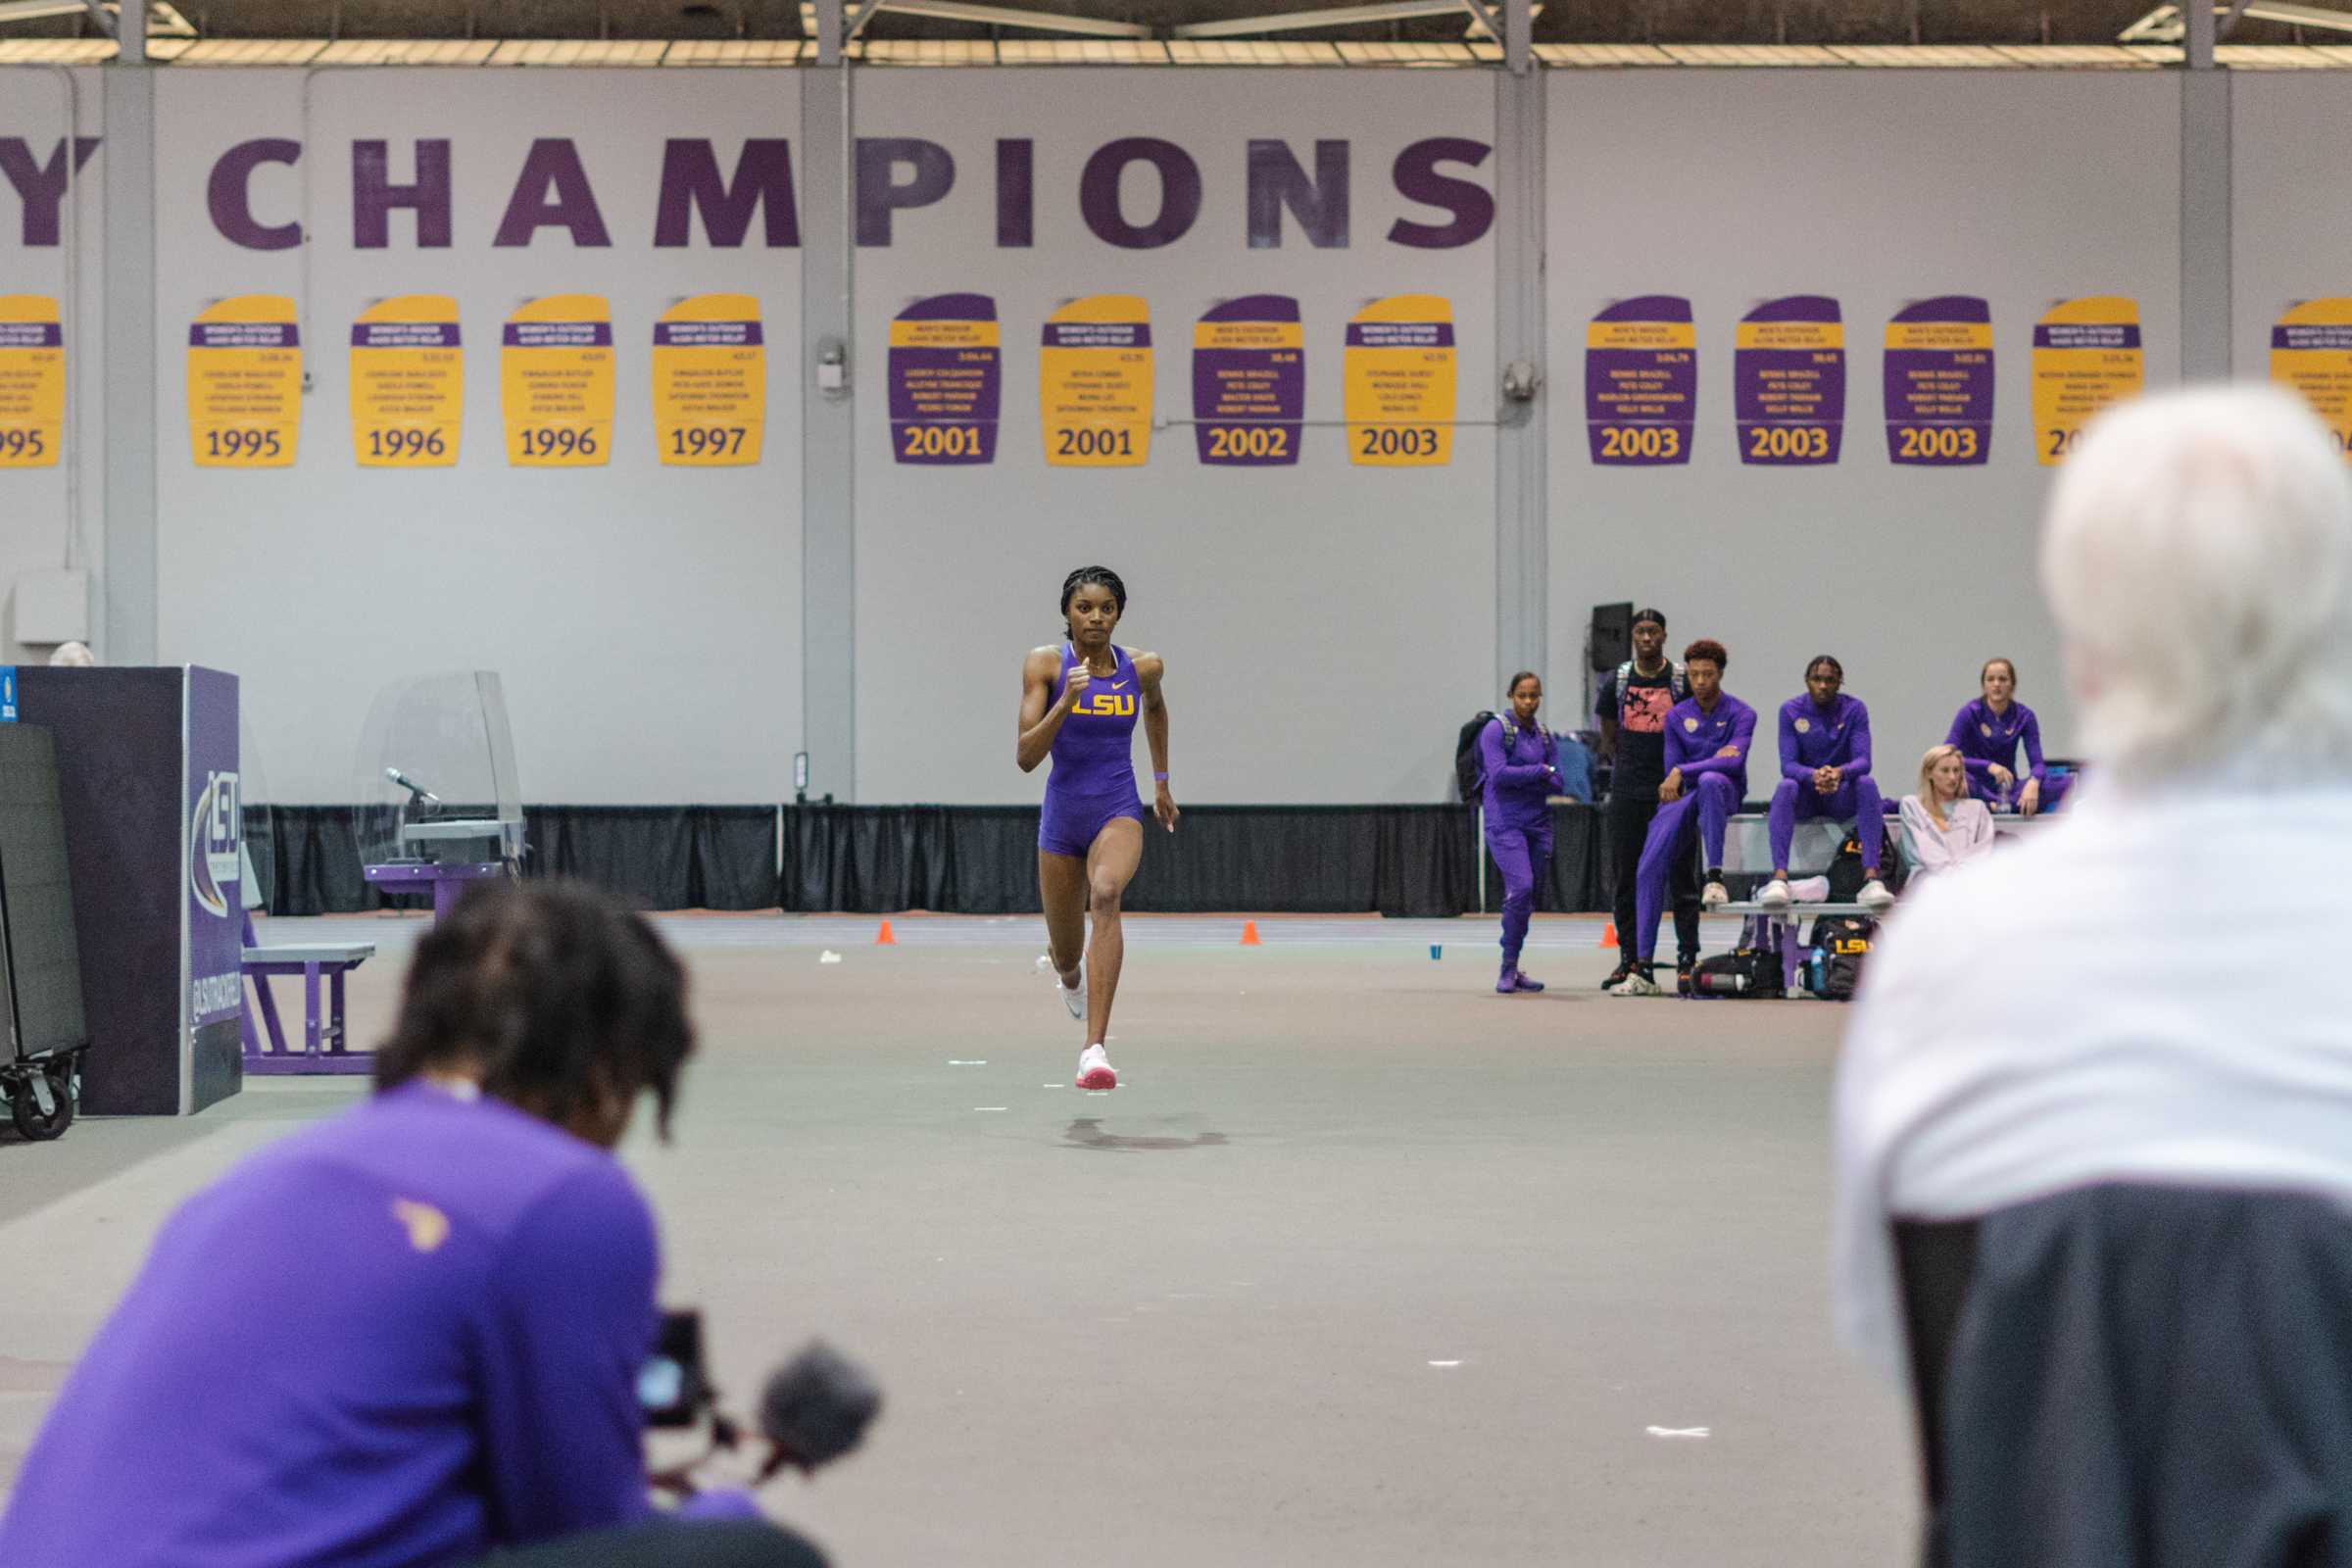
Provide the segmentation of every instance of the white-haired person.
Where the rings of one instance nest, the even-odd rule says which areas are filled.
[[[55,667],[93,667],[96,662],[90,649],[81,641],[69,641],[54,648],[48,661],[49,665]]]
[[[2167,392],[2106,412],[2082,436],[2050,493],[2038,558],[2091,769],[2062,820],[1962,876],[1934,877],[1898,911],[1872,961],[1837,1069],[1835,1298],[1843,1335],[1917,1390],[1937,1559],[1951,1563],[2239,1564],[2338,1561],[2352,1535],[2352,1028],[2331,965],[2307,961],[2312,934],[2336,924],[2340,868],[2352,863],[2352,475],[2304,403],[2267,386]],[[2193,895],[2228,898],[2227,920],[2180,919]]]
[[[1899,804],[1905,854],[1913,878],[1942,872],[1990,852],[1996,834],[1988,806],[1972,795],[1960,748],[1947,743],[1930,748],[1922,758],[1917,792],[1904,797]]]

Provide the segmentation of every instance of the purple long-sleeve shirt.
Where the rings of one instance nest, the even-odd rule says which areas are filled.
[[[250,1157],[170,1218],[137,1278],[67,1382],[24,1462],[0,1530],[0,1563],[45,1568],[405,1568],[471,1562],[495,1548],[628,1522],[649,1513],[637,1381],[656,1326],[657,1243],[653,1215],[612,1155],[502,1102],[410,1084]]]
[[[1562,788],[1557,768],[1557,741],[1542,727],[1519,728],[1506,749],[1503,720],[1497,716],[1487,724],[1480,737],[1484,807],[1488,825],[1519,829],[1548,821],[1547,798]]]
[[[1747,767],[1757,716],[1751,707],[1727,693],[1719,693],[1713,711],[1703,710],[1695,697],[1684,700],[1668,712],[1665,734],[1665,762],[1669,772],[1680,769],[1688,782],[1698,775],[1717,772],[1726,776],[1742,799],[1747,789]],[[1726,746],[1738,748],[1735,756],[1719,756]]]
[[[1784,702],[1779,711],[1780,767],[1784,777],[1807,784],[1817,767],[1838,766],[1848,778],[1871,773],[1872,746],[1868,709],[1859,699],[1840,694],[1826,712],[1807,693]]]
[[[2023,776],[2047,779],[2036,714],[2024,704],[2012,701],[2005,714],[1996,714],[1988,703],[1980,698],[1963,706],[1956,713],[1944,743],[1959,748],[1967,774],[1981,782],[1987,782],[1990,767],[1996,763],[2018,774],[2017,752],[2022,743],[2028,764]]]

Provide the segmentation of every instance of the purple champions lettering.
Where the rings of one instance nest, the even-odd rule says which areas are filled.
[[[756,213],[764,214],[763,240],[768,249],[797,248],[800,242],[789,140],[781,138],[748,138],[737,157],[732,181],[722,177],[713,145],[709,139],[672,139],[665,141],[654,241],[655,248],[682,248],[689,245],[693,216],[699,213],[708,241],[712,248],[742,247]]]
[[[1752,466],[1834,466],[1839,455],[1845,396],[1845,373],[1842,325],[1838,302],[1826,296],[1798,295],[1768,301],[1749,312],[1740,324],[1735,355],[1734,402],[1741,463]]]
[[[282,138],[259,138],[237,143],[216,161],[208,178],[207,195],[209,212],[216,229],[232,243],[250,249],[274,252],[302,244],[302,227],[296,220],[270,226],[257,221],[250,205],[250,183],[253,171],[264,162],[294,166],[304,151],[300,142]]]
[[[955,183],[955,161],[948,148],[922,138],[863,137],[858,139],[856,160],[857,242],[860,247],[890,247],[895,212],[930,206],[945,198]],[[903,181],[896,176],[902,167],[909,172]]]
[[[1585,385],[1590,455],[1595,465],[1644,466],[1689,464],[1692,444],[1697,378],[1694,329],[1690,301],[1681,296],[1650,295],[1616,301],[1598,313],[1588,326]]]
[[[1158,249],[1183,237],[1197,221],[1203,198],[1199,167],[1184,149],[1171,142],[1148,136],[1117,139],[1096,150],[1083,169],[1080,189],[1081,215],[1089,229],[1103,242],[1124,249]],[[1157,214],[1146,223],[1130,223],[1122,211],[1119,196],[1121,177],[1128,165],[1139,162],[1151,164],[1159,174],[1160,198]]]
[[[1298,301],[1284,295],[1256,295],[1226,301],[1205,312],[1196,328],[1193,367],[1193,409],[1199,460],[1206,466],[1264,466],[1297,465],[1306,397],[1303,335]]]
[[[1318,139],[1315,144],[1316,172],[1309,178],[1287,143],[1277,139],[1251,139],[1248,149],[1247,209],[1248,243],[1251,249],[1278,249],[1282,244],[1282,214],[1288,209],[1313,248],[1347,248],[1349,242],[1349,147],[1348,141]]]
[[[415,180],[407,184],[396,183],[390,173],[389,142],[381,140],[357,140],[352,144],[354,249],[381,249],[389,245],[389,214],[396,209],[413,209],[416,214],[416,242],[418,248],[448,248],[452,242],[451,198],[451,142],[446,139],[426,139],[414,142]]]
[[[68,169],[65,139],[59,138],[45,162],[36,163],[24,137],[0,137],[0,174],[15,190],[21,202],[21,243],[27,248],[53,248],[60,244],[62,204],[69,191],[74,173],[77,174],[102,144],[98,137],[74,137],[72,169]]]
[[[569,138],[541,138],[534,140],[515,183],[492,245],[497,248],[525,248],[541,227],[564,227],[578,248],[610,248],[611,240],[575,144]]]
[[[1887,327],[1884,367],[1885,418],[1889,461],[1898,466],[1981,466],[1988,463],[1993,423],[1995,377],[1989,302],[1975,296],[1940,296],[1907,305],[1892,318]]]
[[[997,306],[992,296],[962,292],[918,300],[904,309],[893,321],[887,367],[890,430],[895,461],[913,466],[972,466],[994,463],[1003,387]]]
[[[1450,213],[1450,221],[1435,225],[1402,219],[1393,224],[1387,237],[1396,244],[1422,249],[1456,248],[1474,243],[1489,233],[1495,217],[1494,197],[1483,187],[1437,172],[1440,164],[1456,163],[1474,169],[1482,166],[1493,151],[1489,144],[1463,138],[1442,137],[1419,140],[1402,149],[1395,163],[1392,175],[1397,192],[1411,201]]]

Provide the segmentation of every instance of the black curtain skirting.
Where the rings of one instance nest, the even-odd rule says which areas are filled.
[[[975,915],[1036,912],[1036,807],[873,807],[808,805],[771,807],[526,807],[527,874],[575,877],[606,888],[640,908],[884,913],[915,909]],[[1354,913],[1445,917],[1478,910],[1482,850],[1469,809],[1448,806],[1240,806],[1188,808],[1174,836],[1147,822],[1143,861],[1126,906],[1137,912]],[[268,910],[286,915],[423,906],[420,897],[386,898],[364,881],[349,808],[275,807],[250,813],[248,830]],[[1582,911],[1608,907],[1600,814],[1586,805],[1553,808],[1554,851],[1538,903],[1542,910]],[[1489,860],[1483,908],[1499,909],[1502,879]]]

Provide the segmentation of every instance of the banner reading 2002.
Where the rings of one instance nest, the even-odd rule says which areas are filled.
[[[57,465],[62,438],[65,396],[63,330],[55,298],[32,295],[0,295],[0,468],[50,466]]]
[[[299,427],[302,369],[295,302],[287,296],[250,295],[222,300],[203,311],[190,327],[186,376],[189,422],[194,464],[209,467],[279,467],[293,465]]]
[[[1200,462],[1212,466],[1290,466],[1298,462],[1305,394],[1302,328],[1298,300],[1287,296],[1259,295],[1226,301],[1204,314],[1195,328],[1193,393],[1195,426]]]
[[[1148,460],[1153,396],[1152,347],[1148,306],[1139,296],[1103,295],[1074,300],[1053,313],[1044,324],[1040,357],[1040,399],[1046,462],[1053,466],[1141,466]]]
[[[609,459],[614,399],[614,362],[609,303],[600,296],[562,295],[541,298],[524,305],[505,323],[501,363],[502,412],[509,464],[520,466],[602,466]]]
[[[1406,295],[1376,301],[1357,312],[1348,324],[1344,357],[1344,402],[1350,461],[1359,466],[1443,466],[1449,464],[1456,394],[1456,351],[1449,300],[1439,296]]]

